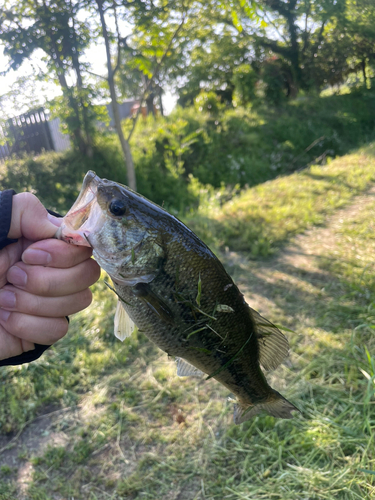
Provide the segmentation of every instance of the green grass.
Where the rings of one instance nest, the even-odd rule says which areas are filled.
[[[205,241],[210,243],[217,248],[227,246],[231,249],[246,252],[253,257],[270,255],[290,237],[303,231],[311,226],[324,223],[327,216],[346,204],[356,195],[368,188],[369,184],[375,181],[375,143],[357,152],[337,159],[324,166],[312,166],[302,171],[270,181],[247,190],[220,207],[209,199],[195,215],[186,218],[186,223]]]
[[[72,319],[70,333],[38,361],[27,366],[2,369],[0,373],[0,448],[10,444],[0,455],[0,499],[49,500],[53,498],[95,499],[246,500],[369,500],[375,496],[375,264],[374,200],[369,196],[367,202],[330,225],[325,219],[370,185],[373,167],[370,149],[364,154],[352,155],[322,168],[276,180],[248,193],[254,207],[260,205],[273,233],[281,224],[279,242],[315,223],[327,224],[309,236],[304,247],[301,243],[291,260],[279,258],[251,261],[244,254],[228,253],[222,258],[252,306],[256,303],[269,319],[290,329],[291,363],[270,375],[271,383],[301,409],[301,414],[288,422],[261,415],[237,427],[232,422],[232,403],[227,400],[228,392],[213,380],[178,379],[174,363],[139,333],[121,344],[113,335],[114,298],[101,281],[96,285],[93,306]],[[299,206],[302,214],[309,199],[311,215],[299,221],[295,199],[302,192]],[[239,216],[238,204],[247,202],[245,193],[229,206]],[[293,230],[289,230],[283,217],[292,218]],[[21,481],[27,466],[31,467],[27,480]],[[277,217],[276,201],[285,216]],[[298,267],[298,257],[308,260]]]

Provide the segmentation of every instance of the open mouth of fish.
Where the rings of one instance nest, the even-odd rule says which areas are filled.
[[[63,224],[59,228],[55,236],[57,238],[72,244],[91,247],[90,236],[98,224],[99,219],[103,216],[101,208],[97,202],[97,190],[101,180],[95,173],[91,171],[85,176],[81,190],[77,199],[64,218]]]

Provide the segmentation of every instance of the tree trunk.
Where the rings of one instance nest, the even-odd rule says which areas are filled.
[[[297,33],[297,29],[295,15],[294,10],[295,6],[295,2],[290,2],[290,11],[285,15],[287,22],[290,38],[291,45],[290,48],[290,58],[291,66],[293,77],[293,82],[291,96],[293,98],[297,96],[300,86],[302,82],[302,74],[300,66],[300,60],[299,47]]]
[[[82,154],[86,154],[86,144],[82,135],[82,131],[80,127],[80,121],[79,110],[76,102],[72,93],[71,89],[68,85],[65,76],[62,69],[57,68],[57,74],[60,85],[62,88],[63,94],[68,100],[70,106],[74,112],[75,117],[73,119],[76,124],[75,126],[71,124],[70,129],[74,137],[76,145],[77,145],[79,150]],[[69,117],[65,120],[69,123]]]
[[[303,79],[301,67],[300,54],[300,49],[298,41],[298,26],[296,22],[296,8],[297,0],[290,0],[287,2],[280,0],[265,0],[266,5],[271,9],[275,11],[280,15],[283,16],[286,22],[286,28],[288,31],[290,39],[290,45],[287,47],[281,46],[276,42],[268,43],[264,46],[269,46],[273,51],[280,54],[290,62],[293,81],[292,85],[290,87],[290,97],[292,98],[297,96],[299,89],[303,83]]]
[[[57,77],[62,88],[63,94],[68,100],[69,105],[73,111],[75,116],[73,120],[65,119],[69,126],[69,120],[70,122],[70,129],[74,137],[74,142],[78,147],[80,152],[84,154],[86,153],[86,142],[82,134],[81,125],[81,121],[78,106],[71,89],[68,84],[66,79],[64,67],[60,63],[60,58],[61,54],[58,49],[57,41],[58,35],[55,33],[51,32],[50,36],[53,54],[55,61],[56,71]],[[45,2],[43,2],[44,11],[48,19],[51,15],[51,14]]]
[[[148,115],[153,114],[151,115],[155,118],[154,99],[154,94],[152,93],[150,94],[149,94],[145,100],[146,100],[147,112]]]
[[[364,58],[361,63],[362,70],[364,81],[364,88],[367,89],[367,83],[366,66],[366,61]]]
[[[114,72],[112,66],[109,39],[106,23],[103,10],[103,4],[102,0],[95,0],[98,6],[106,52],[108,76],[108,83],[110,91],[112,109],[115,126],[124,156],[127,172],[127,183],[129,187],[135,191],[136,189],[136,180],[134,164],[129,143],[125,138],[121,127],[121,123],[114,81]]]
[[[161,116],[164,116],[164,109],[162,99],[162,90],[159,86],[159,102],[160,112]]]
[[[79,52],[75,28],[74,17],[72,14],[72,19],[73,25],[72,30],[72,34],[75,51],[72,50],[71,56],[72,58],[72,62],[77,78],[77,85],[79,96],[79,98],[82,109],[83,124],[85,133],[86,145],[86,154],[89,158],[93,158],[93,142],[91,133],[88,113],[88,109],[82,95],[83,89],[83,84],[79,61],[79,57],[78,56]],[[72,4],[71,7],[72,10]]]

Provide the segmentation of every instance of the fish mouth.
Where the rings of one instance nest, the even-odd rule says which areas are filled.
[[[65,216],[62,224],[57,231],[55,237],[72,244],[91,247],[90,236],[94,229],[97,229],[99,220],[102,215],[102,211],[97,202],[97,197],[98,187],[101,183],[101,179],[93,171],[89,171],[84,178],[81,190],[75,202]]]

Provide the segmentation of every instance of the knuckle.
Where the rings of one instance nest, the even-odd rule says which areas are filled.
[[[42,268],[39,266],[30,266],[27,270],[28,279],[27,284],[27,289],[30,293],[34,293],[38,295],[47,296],[51,294],[54,290],[58,284],[48,276],[50,274],[46,268]]]
[[[48,334],[50,338],[52,343],[56,342],[66,335],[67,331],[68,333],[69,324],[65,317],[61,318],[62,317],[58,318],[55,318],[51,321],[49,323],[49,327]]]
[[[92,302],[92,293],[90,289],[87,289],[82,292],[81,302],[82,300],[82,309],[84,309],[88,307]]]
[[[39,296],[35,295],[31,296],[33,297],[28,297],[27,302],[27,313],[31,315],[39,316],[41,312],[43,312],[45,308],[43,302],[43,298]]]
[[[27,204],[29,206],[36,204],[40,203],[39,202],[38,198],[33,194],[29,192],[23,192],[16,195],[15,194],[15,199],[23,203],[23,204]]]
[[[94,284],[100,277],[101,272],[101,268],[100,267],[96,261],[92,259],[88,259],[89,268],[90,274],[90,285]]]

